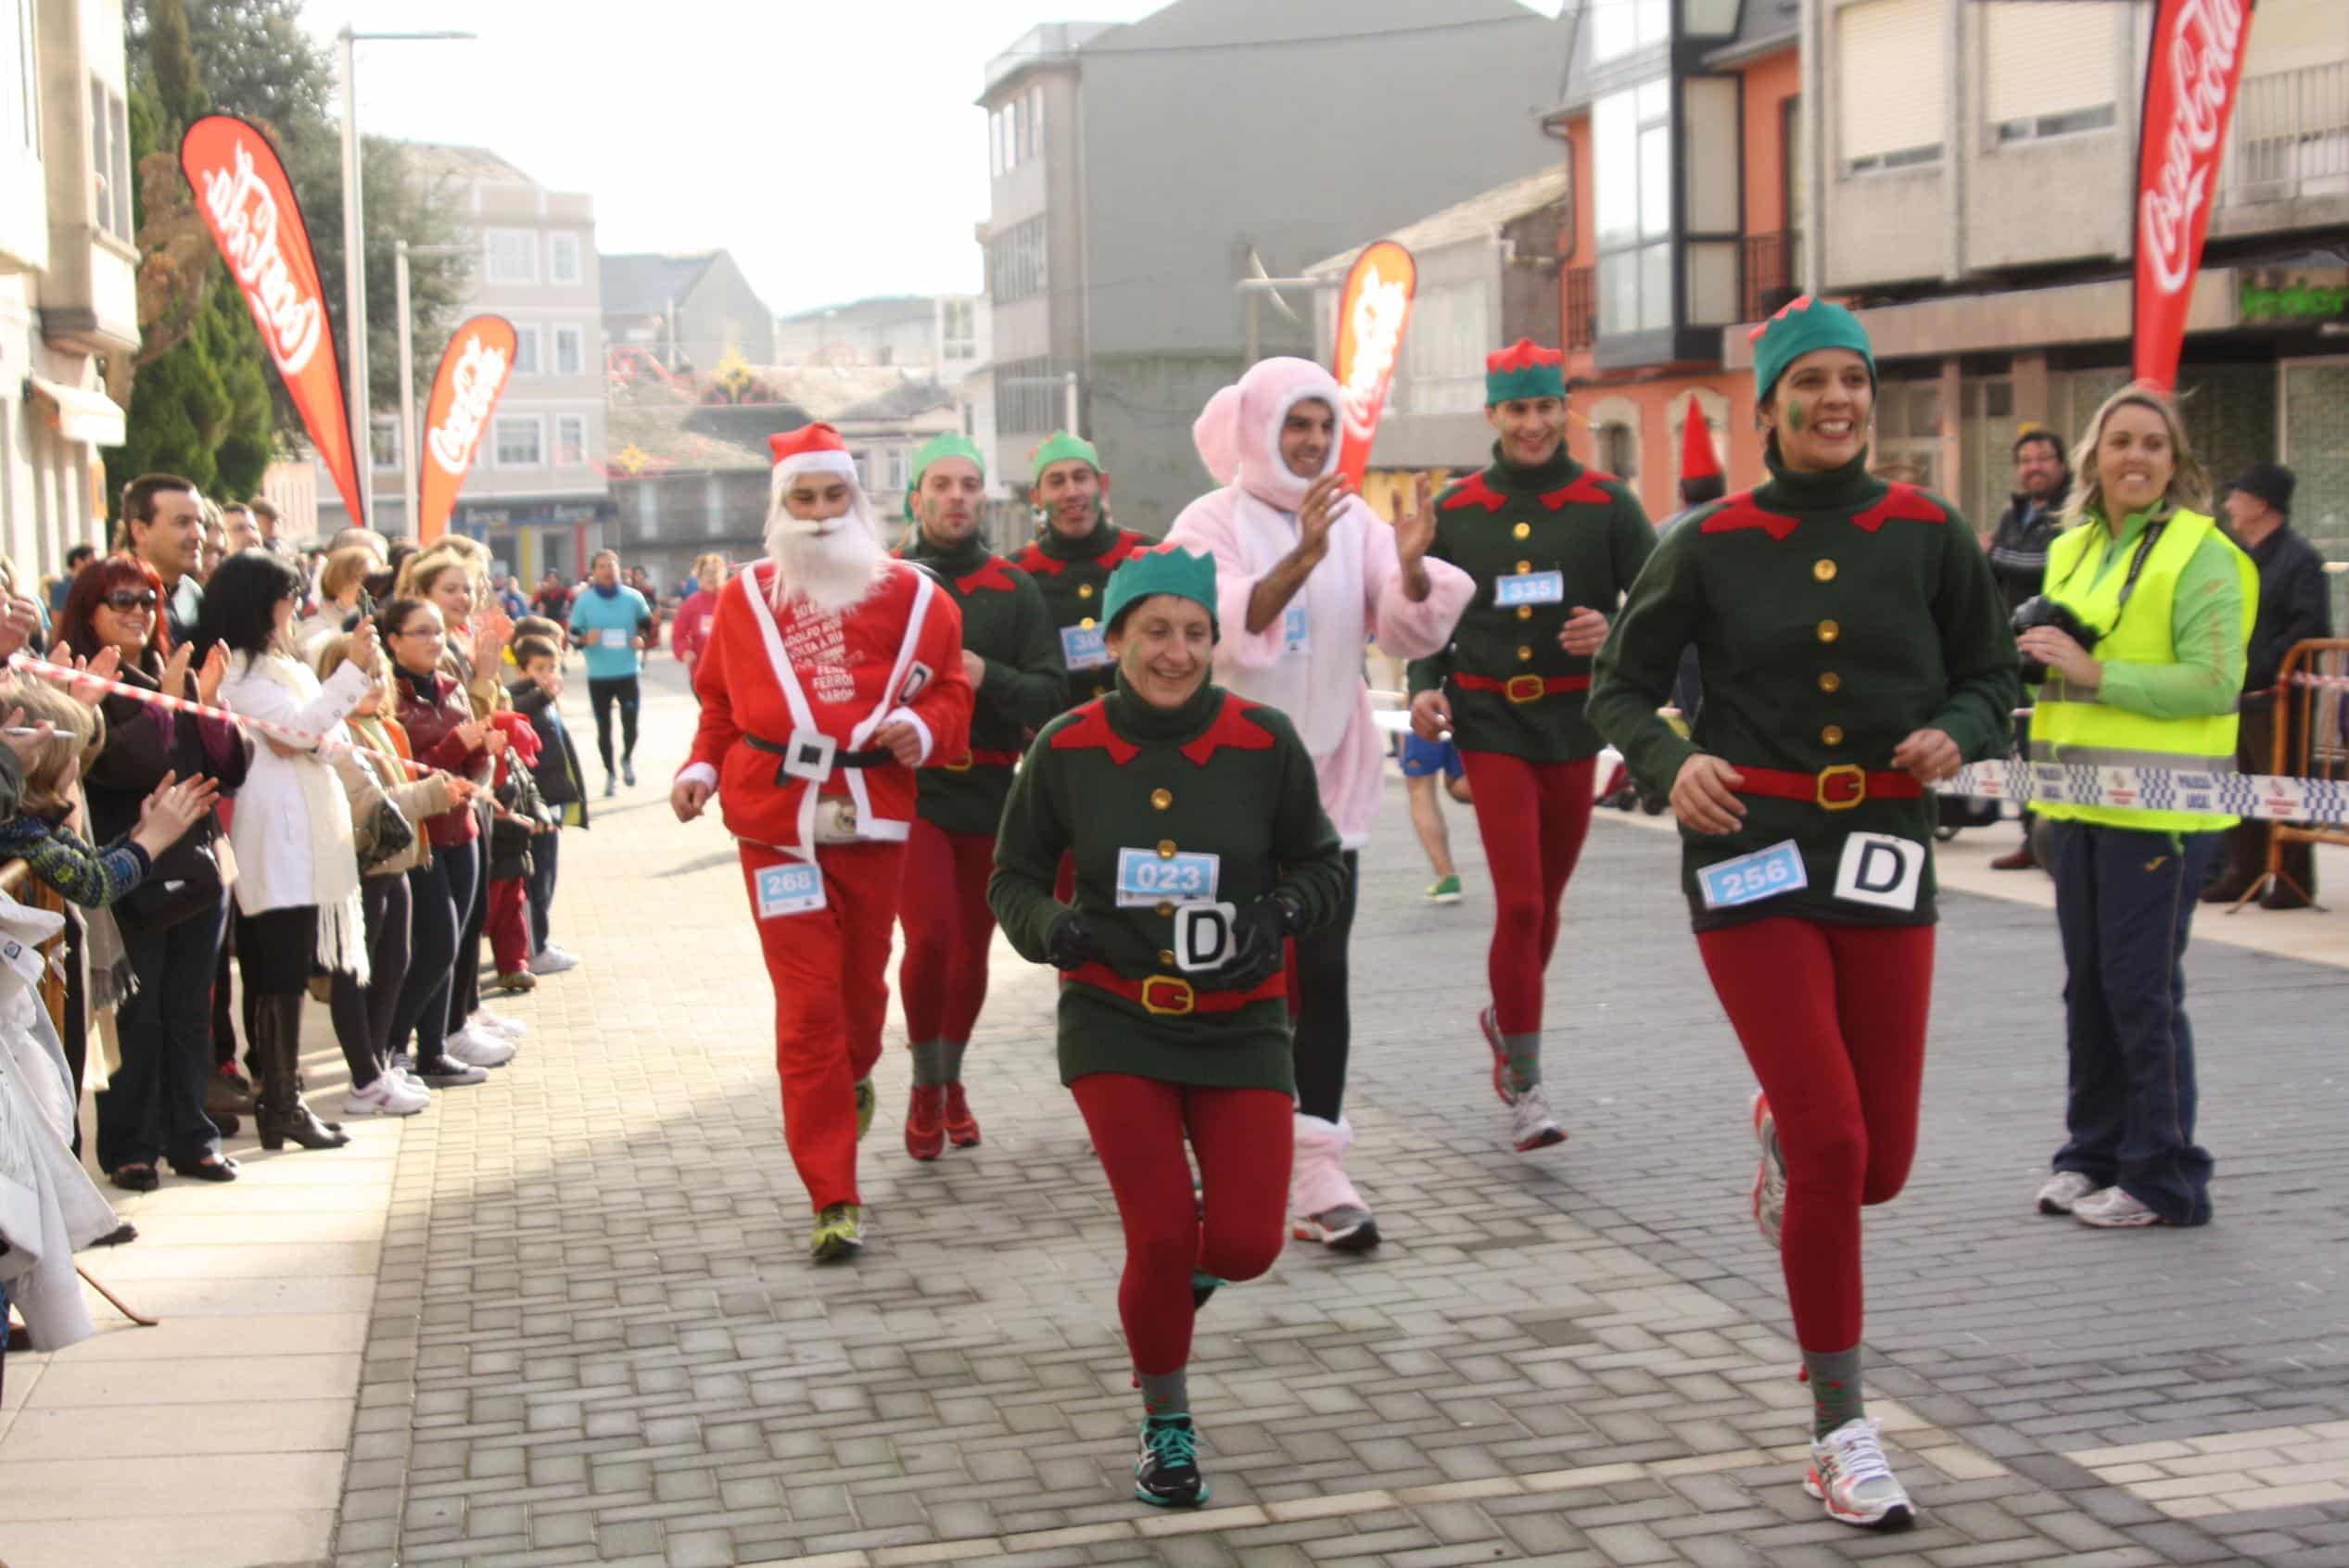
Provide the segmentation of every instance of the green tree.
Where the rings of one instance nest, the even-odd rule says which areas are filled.
[[[142,346],[135,357],[109,367],[109,384],[127,405],[126,443],[108,455],[108,478],[114,491],[140,472],[180,472],[210,494],[243,497],[257,489],[275,446],[276,416],[270,398],[265,352],[242,297],[231,284],[177,168],[176,144],[184,125],[210,107],[180,0],[146,0],[143,71],[137,72],[130,107],[133,159],[140,174],[133,197],[140,263],[138,289]]]

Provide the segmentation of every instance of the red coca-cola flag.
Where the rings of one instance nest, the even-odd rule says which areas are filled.
[[[1342,390],[1340,473],[1357,488],[1365,474],[1373,441],[1387,398],[1416,291],[1416,262],[1409,250],[1390,240],[1368,246],[1350,272],[1339,305],[1335,373]]]
[[[322,461],[326,464],[354,525],[366,523],[366,497],[353,452],[340,368],[314,256],[295,195],[277,154],[260,129],[235,116],[210,115],[189,125],[179,148],[182,170]]]
[[[2140,127],[2135,235],[2134,360],[2137,378],[2165,388],[2174,386],[2186,322],[2244,60],[2250,19],[2250,0],[2159,0],[2153,28]]]
[[[417,537],[426,546],[442,537],[457,495],[513,367],[516,344],[515,328],[501,316],[484,314],[466,321],[455,332],[443,354],[425,411]]]

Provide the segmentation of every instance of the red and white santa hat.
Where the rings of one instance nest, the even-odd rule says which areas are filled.
[[[769,445],[774,462],[776,483],[782,483],[798,474],[809,472],[828,472],[855,481],[858,476],[857,466],[840,433],[828,423],[814,423],[794,431],[769,436]]]

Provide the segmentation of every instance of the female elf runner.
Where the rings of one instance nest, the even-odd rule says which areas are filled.
[[[2001,754],[2018,692],[2016,654],[1997,588],[1971,526],[1945,499],[1870,476],[1866,463],[1876,378],[1869,342],[1857,318],[1838,305],[1797,299],[1755,334],[1757,404],[1770,480],[1692,515],[1665,537],[1636,584],[1595,666],[1588,713],[1648,790],[1669,792],[1683,838],[1683,881],[1704,964],[1761,1086],[1752,1114],[1762,1153],[1753,1202],[1763,1234],[1779,1247],[1816,1412],[1807,1488],[1838,1522],[1892,1529],[1911,1524],[1913,1507],[1887,1465],[1861,1397],[1860,1210],[1899,1192],[1913,1157],[1934,951],[1933,784],[1970,759]],[[1660,720],[1683,648],[1694,645],[1708,676],[1692,740]]]
[[[1139,1499],[1162,1507],[1205,1502],[1185,1376],[1196,1309],[1220,1283],[1255,1278],[1272,1266],[1284,1244],[1292,1144],[1292,1073],[1283,943],[1332,919],[1346,885],[1338,834],[1322,809],[1313,759],[1285,715],[1230,695],[1208,680],[1218,633],[1214,558],[1165,545],[1133,555],[1111,575],[1101,608],[1115,689],[1047,725],[1019,771],[999,828],[989,899],[1006,935],[1023,957],[1060,968],[1058,1056],[1114,1193],[1127,1243],[1119,1307],[1145,1408],[1136,1482]],[[1074,901],[1063,904],[1052,891],[1064,851],[1074,858]],[[1195,1198],[1185,1140],[1200,1172]]]

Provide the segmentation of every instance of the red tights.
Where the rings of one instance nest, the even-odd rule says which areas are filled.
[[[1193,1330],[1191,1279],[1194,1269],[1230,1283],[1255,1278],[1272,1268],[1287,1238],[1286,1208],[1292,1154],[1293,1100],[1273,1090],[1202,1088],[1121,1074],[1095,1073],[1079,1078],[1072,1086],[1117,1202],[1127,1245],[1119,1309],[1136,1372],[1155,1376],[1181,1370],[1187,1362]],[[1186,1135],[1199,1164],[1200,1194],[1194,1201]]]
[[[1464,751],[1462,756],[1494,893],[1497,913],[1488,956],[1489,982],[1500,1031],[1506,1036],[1537,1032],[1543,1024],[1544,972],[1558,938],[1562,895],[1581,851],[1594,807],[1594,758],[1557,764],[1534,764],[1504,753]]]
[[[915,820],[907,847],[899,917],[906,937],[898,975],[898,990],[911,1043],[943,1041],[967,1045],[987,990],[989,948],[996,925],[986,895],[996,843],[992,836],[948,832],[921,818]]]
[[[1914,1152],[1933,967],[1934,929],[1930,926],[1869,927],[1777,917],[1697,934],[1698,946],[1716,992],[1769,1101],[1788,1177],[1782,1235],[1783,1264],[1797,1340],[1807,1352],[1837,1353],[1860,1344],[1863,1324],[1860,1208],[1890,1201],[1905,1184]]]

